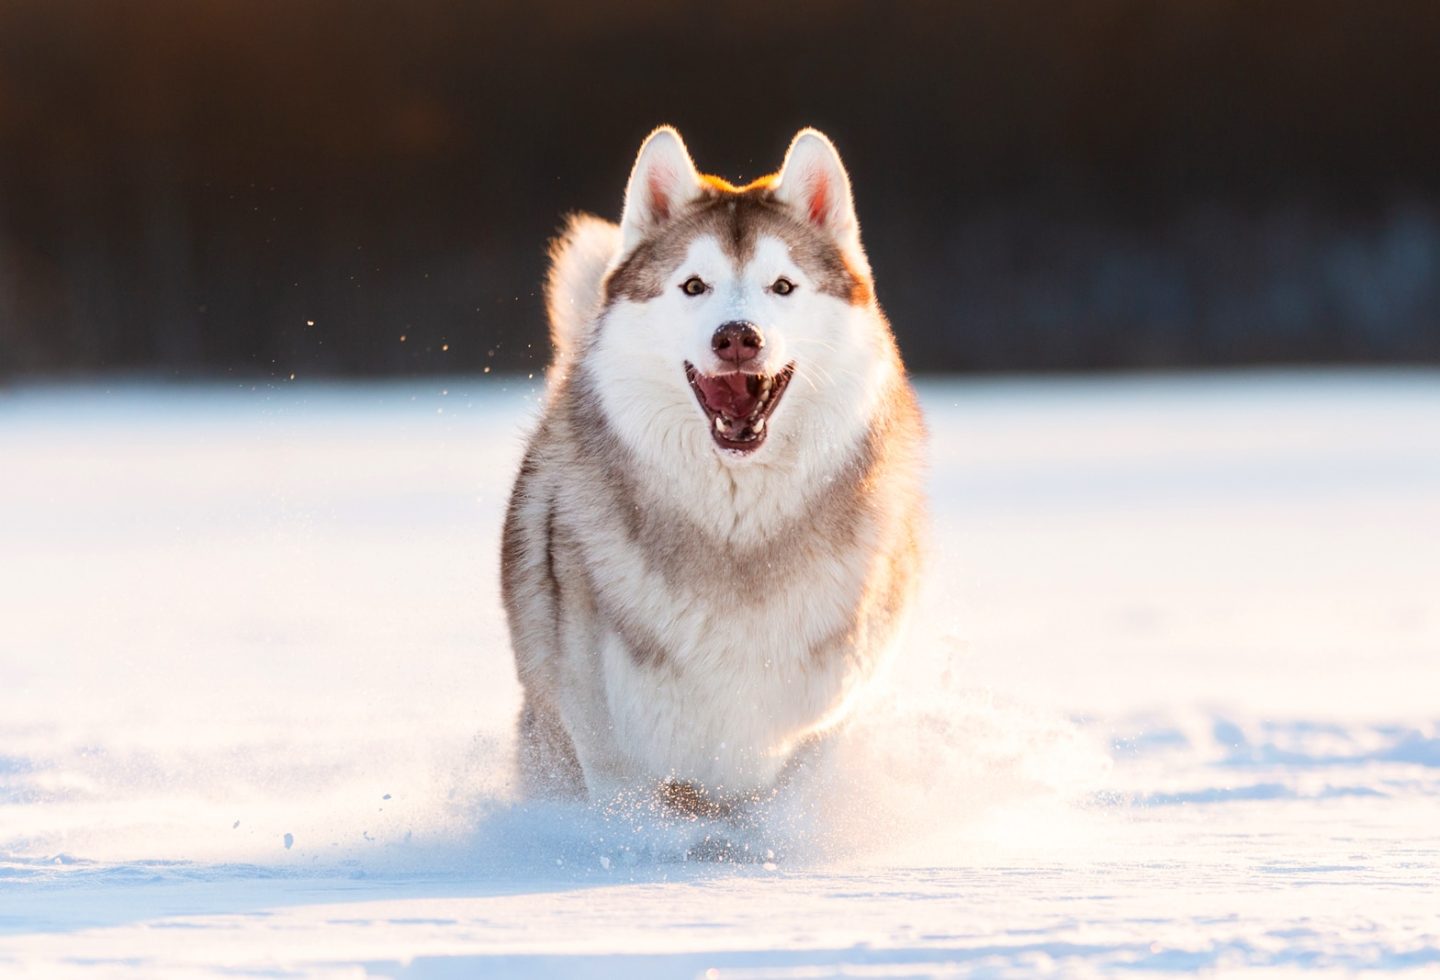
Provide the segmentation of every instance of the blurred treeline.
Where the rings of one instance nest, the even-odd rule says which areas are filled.
[[[712,4],[443,0],[0,0],[0,374],[104,369],[271,375],[533,369],[545,362],[541,302],[545,241],[568,209],[616,216],[632,153],[654,123],[678,124],[702,168],[741,180],[774,169],[793,130],[814,123],[835,137],[851,169],[880,292],[913,368],[1001,370],[1258,363],[1440,361],[1440,3],[1337,0],[978,0],[904,4],[842,0]]]

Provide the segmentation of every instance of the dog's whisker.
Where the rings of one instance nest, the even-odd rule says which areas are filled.
[[[827,386],[833,386],[835,381],[826,369],[817,364],[811,364],[810,369],[821,376]],[[812,387],[814,387],[814,383],[812,379]]]

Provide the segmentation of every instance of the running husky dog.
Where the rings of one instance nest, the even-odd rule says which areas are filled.
[[[796,135],[779,172],[741,187],[698,173],[676,130],[664,126],[645,141],[630,176],[619,226],[588,215],[574,216],[553,248],[548,294],[554,356],[544,414],[528,446],[510,501],[502,548],[502,588],[524,702],[519,722],[521,783],[528,794],[608,800],[637,793],[695,813],[722,811],[770,792],[799,750],[842,719],[894,643],[917,580],[923,425],[886,319],[877,304],[845,170],[830,140],[810,128]]]

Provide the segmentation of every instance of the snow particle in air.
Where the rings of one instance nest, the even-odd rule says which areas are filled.
[[[293,833],[286,833],[283,838],[283,842],[285,850],[289,850],[292,848],[294,841]]]

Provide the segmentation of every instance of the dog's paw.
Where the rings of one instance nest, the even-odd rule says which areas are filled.
[[[694,820],[718,820],[731,818],[744,801],[739,801],[714,795],[703,785],[687,781],[667,780],[658,787],[659,802],[667,814]]]
[[[770,870],[777,866],[779,858],[773,849],[719,833],[707,833],[703,838],[690,846],[685,855],[686,862],[732,864],[748,864],[761,865]]]

